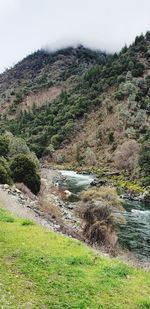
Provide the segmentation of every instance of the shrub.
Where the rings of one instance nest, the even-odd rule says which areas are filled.
[[[11,157],[21,153],[25,154],[29,154],[30,152],[30,150],[26,143],[22,138],[12,137],[10,138],[9,147],[9,156]]]
[[[12,160],[10,166],[11,171],[13,180],[17,182],[22,182],[35,194],[37,194],[39,192],[40,188],[40,178],[36,171],[36,166],[34,162],[26,155],[20,154],[21,155],[16,155]]]
[[[137,92],[137,87],[134,85],[132,81],[128,80],[124,83],[121,83],[119,87],[119,91],[120,91],[125,95],[129,95]]]
[[[36,171],[31,174],[26,174],[28,175],[24,176],[24,180],[23,181],[34,194],[37,194],[40,190],[40,178],[39,174],[36,173]]]
[[[55,151],[53,145],[51,144],[49,144],[48,148],[47,146],[43,153],[43,156],[50,156],[52,158]]]
[[[127,129],[125,133],[126,133],[126,135],[129,139],[133,139],[136,138],[137,133],[135,129],[132,127],[131,127]]]
[[[85,163],[90,166],[92,166],[96,164],[96,157],[93,151],[89,146],[86,150],[85,155]]]
[[[150,186],[150,176],[145,176],[141,178],[141,184],[145,187],[146,187]]]
[[[111,144],[114,142],[114,132],[109,132],[108,137],[110,145]]]
[[[34,225],[34,222],[28,219],[27,219],[23,220],[24,221],[20,224],[24,226]]]
[[[80,196],[84,203],[85,202],[92,202],[101,201],[112,207],[117,208],[121,210],[123,209],[122,207],[122,203],[120,199],[117,194],[116,189],[112,187],[102,187],[100,188],[90,188],[89,190],[82,192]]]
[[[112,113],[113,111],[113,106],[111,101],[110,98],[106,98],[103,102],[103,105],[106,109],[107,113]]]
[[[78,212],[80,216],[84,221],[85,225],[84,224],[83,232],[84,236],[88,239],[90,243],[98,243],[96,244],[112,247],[116,244],[117,239],[116,232],[116,228],[117,224],[123,220],[122,216],[113,216],[113,208],[123,210],[122,202],[118,196],[115,188],[109,187],[102,187],[100,188],[93,188],[81,193],[80,198],[81,196],[81,204],[79,204]]]
[[[29,154],[28,152],[28,158],[32,160],[31,161],[35,164],[36,168],[36,171],[39,172],[40,167],[40,163],[35,153],[34,152],[30,152]]]
[[[61,136],[58,134],[54,134],[56,135],[53,135],[51,139],[51,143],[54,147],[55,148],[56,148],[60,145],[61,141]]]
[[[124,93],[120,92],[122,91],[117,91],[114,95],[114,99],[121,101],[124,99]]]
[[[54,158],[56,163],[61,164],[65,162],[66,162],[66,158],[64,154],[60,153],[57,153]]]
[[[126,81],[131,81],[133,77],[132,74],[131,70],[130,72],[129,70],[126,75]]]
[[[81,154],[81,145],[79,144],[75,144],[73,148],[74,155],[74,159],[79,163],[81,163],[83,158]]]
[[[136,116],[134,121],[135,125],[135,127],[139,128],[139,127],[144,125],[146,121],[146,112],[143,110],[139,110]]]
[[[11,182],[10,171],[7,161],[2,157],[0,157],[0,183],[5,184],[5,183],[10,184]]]
[[[0,156],[7,157],[9,149],[9,139],[5,136],[0,136]]]
[[[139,164],[141,168],[141,172],[143,177],[142,180],[142,184],[145,186],[149,186],[150,184],[150,143],[149,141],[145,141],[143,145],[141,151],[140,150]]]
[[[114,162],[116,167],[121,170],[125,170],[131,172],[136,166],[138,162],[139,152],[139,147],[138,143],[134,140],[129,140],[125,142],[117,148],[114,158]]]
[[[83,231],[83,233],[90,243],[97,243],[98,245],[113,246],[116,244],[117,239],[115,231],[115,220],[113,214],[112,216],[112,211],[110,207],[108,206],[103,206],[99,207],[92,204],[91,204],[86,207],[82,213],[82,217],[85,223]]]
[[[129,123],[131,116],[131,115],[128,109],[125,107],[125,108],[120,109],[122,110],[118,110],[119,114],[119,119],[120,117],[119,121],[120,120],[118,124],[118,128],[121,124],[122,128],[124,127],[126,129],[129,124]]]

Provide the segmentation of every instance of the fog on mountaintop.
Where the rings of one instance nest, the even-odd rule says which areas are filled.
[[[53,51],[60,48],[68,46],[76,46],[80,44],[95,49],[111,52],[118,51],[126,44],[128,45],[133,42],[136,36],[150,29],[150,21],[149,17],[150,7],[150,0],[139,1],[135,0],[130,1],[112,0],[84,0],[37,0],[0,0],[0,28],[1,42],[0,57],[1,61],[0,66],[0,72],[14,64],[32,52],[47,45],[46,49]]]
[[[92,50],[99,51],[103,52],[112,53],[112,51],[107,50],[103,48],[100,48],[96,46],[94,46],[87,42],[74,41],[70,39],[71,40],[68,39],[64,40],[60,40],[60,41],[42,46],[42,48],[41,49],[48,52],[48,53],[52,53],[58,51],[62,49],[69,48],[78,48],[79,46],[83,46],[84,48],[88,48]]]

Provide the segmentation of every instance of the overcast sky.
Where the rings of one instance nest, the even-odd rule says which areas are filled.
[[[0,48],[0,72],[13,65],[31,52],[41,48],[41,47],[48,46],[53,49],[68,45],[79,43],[98,49],[109,51],[119,51],[126,43],[129,44],[134,40],[135,36],[150,29],[150,0],[0,0],[0,37],[1,41]]]

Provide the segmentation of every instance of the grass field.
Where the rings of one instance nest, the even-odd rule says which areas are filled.
[[[35,224],[27,220],[14,218],[14,217],[0,208],[0,303],[0,307],[5,309],[24,308],[28,309],[32,308],[67,309],[133,309],[150,309],[150,273],[143,270],[138,270],[128,266],[119,260],[98,256],[90,249],[78,241],[50,232]]]

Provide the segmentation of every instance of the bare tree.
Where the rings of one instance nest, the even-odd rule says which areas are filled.
[[[117,168],[123,170],[123,169],[130,172],[135,168],[138,162],[139,152],[139,146],[136,140],[128,140],[118,147],[115,153],[114,160],[114,162]]]

